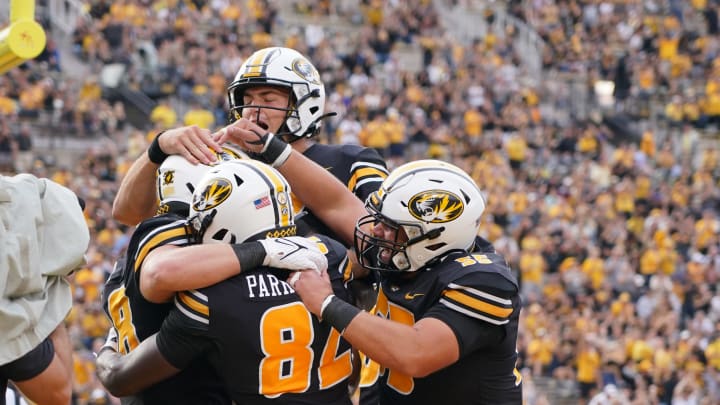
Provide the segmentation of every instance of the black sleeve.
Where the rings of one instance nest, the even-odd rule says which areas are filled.
[[[386,163],[377,151],[372,148],[363,148],[355,152],[355,156],[352,156],[353,162],[350,169],[350,178],[348,182],[348,187],[360,200],[364,202],[370,194],[378,189],[388,174]]]
[[[468,267],[462,275],[449,282],[443,291],[439,301],[432,306],[425,316],[440,319],[452,328],[458,340],[461,355],[480,349],[484,349],[499,344],[504,339],[507,332],[506,326],[515,323],[520,310],[517,285],[513,281],[507,278],[499,271],[505,267],[495,264],[476,264],[472,268]]]
[[[209,319],[194,319],[191,314],[187,315],[179,308],[176,297],[176,307],[171,310],[164,321],[156,339],[158,348],[166,360],[175,367],[179,369],[183,369],[189,365],[194,359],[200,356],[208,350],[211,346],[212,342],[209,337],[208,328],[209,324],[204,322]]]

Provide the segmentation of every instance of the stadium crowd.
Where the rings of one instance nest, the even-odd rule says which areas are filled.
[[[556,395],[581,399],[579,403],[708,404],[720,402],[720,127],[720,41],[717,0],[671,1],[509,1],[506,11],[537,31],[544,40],[543,67],[548,75],[582,73],[589,89],[597,79],[615,83],[613,112],[626,112],[641,130],[636,140],[592,116],[560,119],[563,110],[572,108],[568,97],[541,83],[526,80],[510,31],[504,37],[491,34],[464,46],[443,27],[437,7],[481,7],[473,1],[358,1],[359,8],[343,7],[352,2],[296,1],[292,7],[310,23],[303,27],[286,27],[278,17],[278,5],[268,0],[222,1],[87,0],[88,16],[80,20],[73,35],[74,53],[93,74],[77,79],[63,69],[63,56],[52,39],[42,56],[0,77],[0,172],[31,172],[66,185],[84,199],[91,238],[87,267],[73,275],[75,305],[67,321],[75,347],[75,393],[77,405],[115,403],[95,378],[93,352],[103,341],[109,325],[100,305],[99,292],[133,231],[111,219],[111,205],[121,177],[158,131],[183,124],[214,128],[226,124],[226,87],[241,62],[256,49],[274,44],[291,47],[309,55],[322,75],[328,95],[327,111],[337,111],[322,133],[322,142],[358,143],[378,149],[392,168],[409,160],[428,157],[450,161],[468,171],[490,197],[481,234],[505,255],[521,282],[524,303],[518,348],[527,405],[548,404],[551,399],[532,382],[542,378]],[[127,66],[127,88],[142,91],[160,101],[150,116],[152,127],[138,129],[129,124],[122,103],[104,100],[98,75],[103,67],[117,62]],[[82,137],[108,137],[107,147],[90,151],[68,168],[33,152],[33,133],[38,127]],[[397,49],[418,44],[423,51],[420,71],[406,70]],[[330,15],[345,22],[353,34],[319,22]],[[484,18],[491,23],[497,9],[485,8]]]

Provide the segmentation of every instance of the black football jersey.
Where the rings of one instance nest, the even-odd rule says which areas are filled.
[[[489,243],[478,238],[477,246],[483,246],[472,253],[451,254],[428,270],[422,270],[413,278],[404,280],[400,277],[385,277],[381,282],[376,307],[372,310],[379,316],[410,325],[423,318],[437,318],[451,327],[455,334],[459,345],[460,357],[457,362],[424,378],[413,378],[393,370],[384,368],[362,355],[363,365],[361,376],[361,405],[372,404],[522,404],[521,375],[515,367],[517,358],[516,343],[521,305],[518,285],[503,257],[495,252]]]
[[[173,305],[172,302],[160,304],[149,302],[142,295],[140,288],[140,278],[141,266],[148,253],[159,246],[170,245],[185,246],[191,243],[190,232],[186,225],[185,218],[172,214],[165,214],[145,220],[138,225],[130,240],[125,256],[119,259],[103,290],[102,297],[104,309],[118,333],[118,349],[120,353],[127,354],[138,346],[140,342],[157,332]],[[198,361],[179,374],[147,389],[137,396],[123,398],[121,403],[150,405],[157,404],[230,404],[229,399],[212,368],[206,361]]]
[[[286,281],[288,271],[266,267],[262,267],[206,288],[178,293],[175,300],[175,308],[170,312],[157,337],[158,348],[166,359],[177,368],[184,368],[193,358],[202,357],[209,359],[225,384],[233,400],[238,404],[309,404],[350,405],[348,390],[348,379],[352,371],[351,347],[336,330],[321,322],[307,310],[298,296]],[[335,294],[342,299],[349,299],[345,286],[351,270],[345,247],[337,241],[320,235],[312,237],[328,258],[328,270]]]
[[[368,196],[379,188],[382,182],[389,175],[385,162],[375,149],[367,148],[357,145],[340,145],[314,144],[304,152],[305,156],[327,170],[341,182],[364,203]],[[304,235],[311,233],[318,233],[337,239],[336,235],[319,220],[311,211],[306,208],[306,213],[297,219],[299,232]]]

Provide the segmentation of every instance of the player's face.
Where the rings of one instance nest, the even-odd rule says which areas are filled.
[[[273,133],[277,133],[283,124],[287,116],[286,110],[289,106],[289,90],[280,87],[264,86],[259,86],[245,90],[243,97],[243,105],[252,107],[245,107],[242,111],[242,117],[251,121]]]
[[[374,237],[399,244],[402,243],[407,242],[408,237],[402,227],[387,222],[379,221],[375,223],[372,233]],[[392,257],[397,251],[384,247],[380,247],[378,254],[378,258],[382,263],[389,264]]]

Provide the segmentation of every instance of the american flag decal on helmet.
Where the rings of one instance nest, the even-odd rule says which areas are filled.
[[[270,200],[268,196],[264,196],[263,198],[257,199],[253,201],[256,210],[270,205],[271,204]]]

